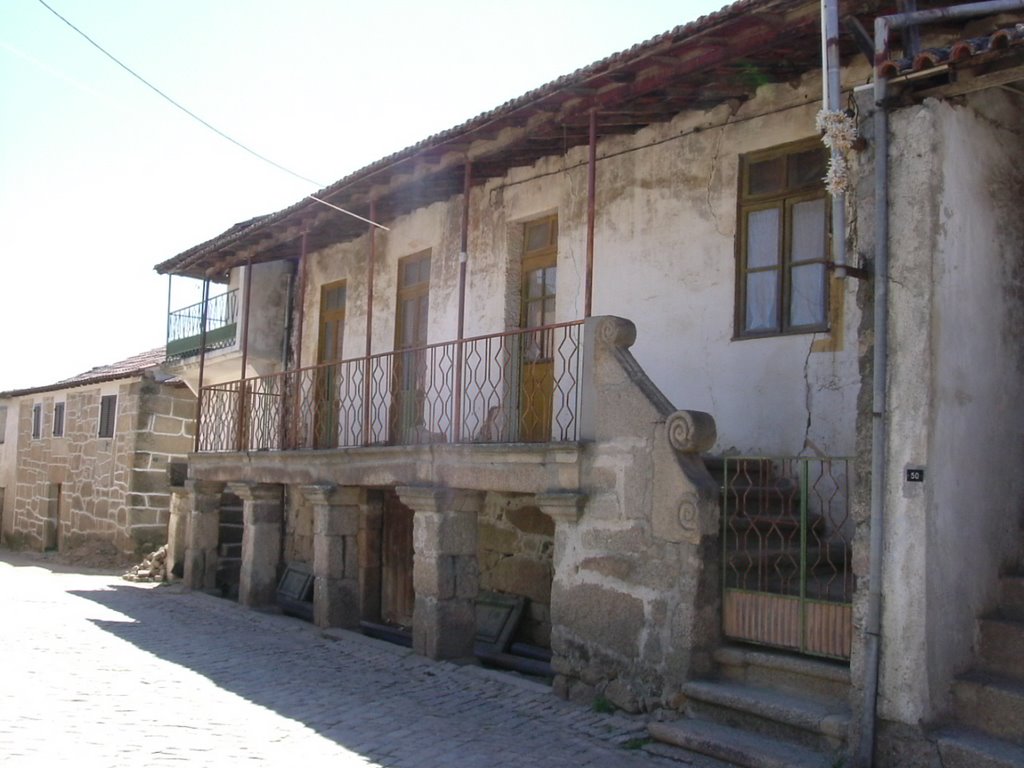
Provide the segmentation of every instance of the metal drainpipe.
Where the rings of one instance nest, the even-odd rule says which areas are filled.
[[[876,72],[874,85],[875,189],[874,329],[871,482],[869,557],[869,593],[865,632],[864,718],[853,766],[864,767],[872,765],[874,749],[879,679],[882,614],[881,604],[883,533],[885,506],[887,433],[885,420],[888,347],[888,292],[889,232],[888,179],[889,123],[886,101],[888,97],[887,79],[878,77],[877,66],[888,57],[889,31],[939,20],[987,15],[1007,11],[1024,9],[1024,0],[993,0],[979,3],[878,17],[875,22],[875,59]]]
[[[838,111],[841,107],[841,87],[839,45],[839,15],[838,0],[822,0],[821,7],[822,39],[822,55],[826,71],[823,80],[823,107],[831,111]],[[845,193],[837,193],[832,196],[831,205],[832,229],[832,260],[835,266],[835,276],[841,278],[847,277],[845,248],[846,226]],[[839,155],[839,150],[832,149],[833,163]]]
[[[200,354],[197,390],[195,435],[194,442],[194,451],[198,453],[200,445],[200,438],[202,419],[202,393],[204,382],[206,350],[206,331],[210,281],[208,277],[204,279],[201,310],[200,347]]]

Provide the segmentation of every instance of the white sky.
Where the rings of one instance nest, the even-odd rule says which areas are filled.
[[[0,391],[45,384],[164,344],[168,281],[151,267],[239,222],[293,204],[315,189],[259,161],[173,108],[107,58],[35,0],[0,1]],[[455,125],[553,79],[726,5],[725,0],[517,0],[513,2],[466,0],[347,2],[338,0],[47,0],[49,5],[132,69],[217,128],[276,162],[326,185],[380,158]],[[188,280],[175,278],[175,308],[193,301]]]

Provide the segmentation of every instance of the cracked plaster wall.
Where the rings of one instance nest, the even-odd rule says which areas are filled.
[[[977,617],[995,606],[998,574],[1020,556],[1024,480],[1015,469],[1024,459],[1024,412],[1021,408],[1023,356],[1018,337],[1024,312],[1024,232],[1019,209],[1024,183],[1019,161],[1024,151],[1020,98],[992,91],[976,94],[959,103],[932,100],[895,112],[891,125],[891,233],[889,426],[880,715],[888,721],[912,726],[941,717],[948,708],[951,678],[973,664]],[[905,469],[918,466],[926,469],[925,483],[905,482]]]

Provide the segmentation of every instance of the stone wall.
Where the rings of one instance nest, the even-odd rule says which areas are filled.
[[[519,631],[514,640],[549,647],[551,631],[550,603],[553,572],[554,522],[539,509],[533,497],[492,493],[487,495],[478,523],[480,589],[521,596],[529,598]]]
[[[313,507],[297,487],[287,486],[285,503],[283,559],[285,563],[292,562],[300,562],[312,565],[314,557],[313,545],[314,527]]]
[[[8,541],[37,549],[51,548],[72,549],[91,539],[106,542],[124,554],[148,550],[166,541],[170,501],[166,466],[174,459],[182,460],[193,445],[194,399],[185,387],[168,385],[147,378],[45,393],[22,399],[19,410],[19,448],[17,456],[17,489]],[[102,396],[117,395],[117,408],[114,435],[108,438],[97,436]],[[65,403],[64,436],[53,437],[53,416],[56,403]],[[32,438],[33,406],[42,407],[42,428],[39,438]]]

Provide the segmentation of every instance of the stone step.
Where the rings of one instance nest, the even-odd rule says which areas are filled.
[[[842,747],[848,735],[850,716],[845,702],[798,695],[766,687],[749,685],[728,681],[692,681],[683,685],[682,691],[686,697],[685,711],[690,717],[713,720],[723,724],[768,736],[778,737],[824,752],[832,752]]]
[[[951,728],[936,732],[936,742],[943,768],[1021,768],[1024,764],[1024,747],[973,730],[958,728]]]
[[[1014,574],[1003,576],[1000,581],[1000,601],[999,605],[1000,615],[1006,618],[1024,622],[1024,575]]]
[[[989,671],[1024,680],[1024,622],[1001,618],[985,618],[978,621],[981,637],[979,657],[982,667]]]
[[[745,768],[830,768],[837,764],[838,754],[830,754],[816,751],[801,745],[738,729],[706,720],[690,718],[673,722],[653,722],[648,725],[648,733],[656,741],[708,756]]]
[[[956,716],[960,723],[994,736],[1024,745],[1024,682],[1011,679],[985,672],[978,671],[966,674],[954,681],[952,689]]]
[[[798,695],[804,694],[832,700],[845,705],[850,692],[850,672],[847,664],[804,657],[791,654],[737,646],[723,646],[716,650],[714,658],[724,679],[737,683],[770,688]]]

